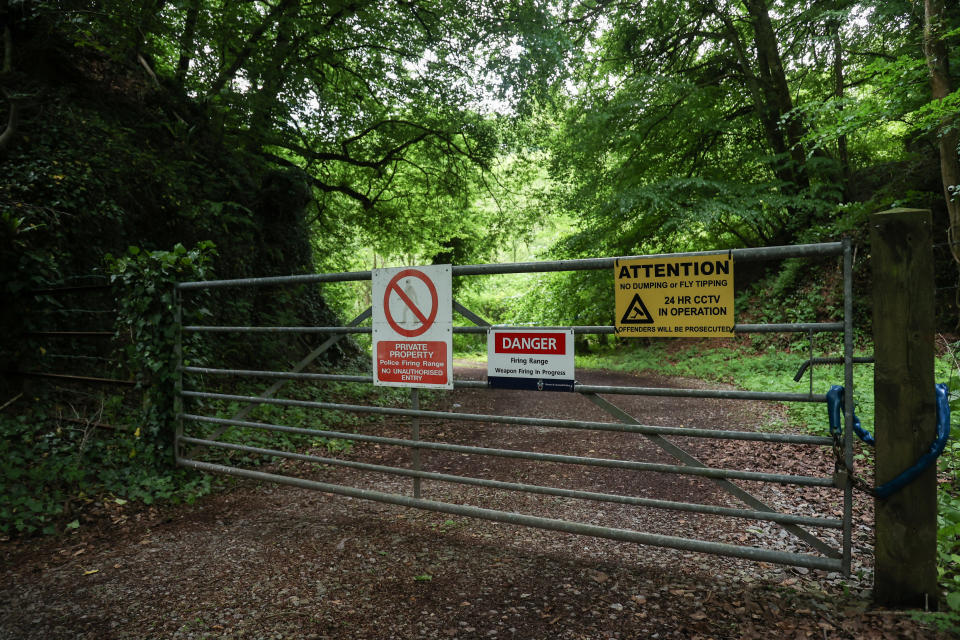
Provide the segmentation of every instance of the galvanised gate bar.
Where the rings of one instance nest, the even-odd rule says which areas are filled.
[[[643,424],[602,396],[658,396],[782,402],[826,403],[825,394],[803,393],[783,393],[752,390],[656,388],[575,384],[574,390],[617,420],[609,422],[420,410],[418,389],[410,389],[410,407],[369,406],[276,397],[286,381],[373,383],[371,376],[307,373],[303,370],[346,334],[370,333],[372,328],[358,326],[371,316],[370,308],[343,327],[284,326],[181,326],[182,333],[228,332],[235,334],[313,334],[329,336],[290,372],[185,366],[182,348],[178,347],[180,371],[198,380],[209,376],[252,378],[275,381],[258,396],[223,394],[178,385],[177,464],[212,472],[313,489],[334,494],[456,515],[682,550],[745,558],[753,560],[849,573],[851,562],[852,485],[843,474],[817,477],[709,467],[667,437],[754,441],[759,453],[765,443],[818,446],[832,459],[833,438],[810,435],[651,425]],[[665,535],[421,498],[422,480],[656,509],[775,522],[817,552],[797,553],[669,535]],[[563,464],[682,475],[706,478],[744,504],[739,508],[658,499],[506,481],[422,470],[420,455],[425,450]],[[420,420],[433,419],[633,434],[648,440],[674,458],[678,464],[590,457],[436,442],[420,439]],[[852,252],[848,239],[842,242],[660,255],[669,258],[722,255],[739,262],[842,256],[844,300],[843,318],[829,323],[735,324],[734,333],[800,333],[843,332],[844,341],[845,424],[841,446],[847,470],[853,468],[852,434],[853,400]],[[207,447],[412,478],[410,492],[393,493],[197,460],[195,454]],[[217,440],[230,427],[409,448],[409,466],[390,466]],[[411,418],[411,438],[396,438],[337,430],[306,428],[248,420],[249,413],[259,405]],[[786,486],[834,488],[842,497],[842,519],[778,512],[733,482],[737,480],[773,483]],[[206,289],[300,285],[371,280],[371,271],[179,283],[176,314],[182,318],[182,292]],[[586,270],[613,270],[615,258],[453,266],[453,277]],[[197,414],[188,408],[197,400],[237,403],[241,407],[230,419]],[[475,326],[454,326],[454,333],[485,333],[490,324],[455,301],[453,309]],[[841,529],[841,548],[836,548],[808,529]],[[575,334],[613,334],[613,326],[574,326]],[[454,380],[454,388],[487,389],[486,381]],[[199,424],[211,431],[196,437]]]

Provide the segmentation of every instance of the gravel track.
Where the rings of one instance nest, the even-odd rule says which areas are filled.
[[[854,521],[854,568],[852,576],[637,545],[414,510],[301,489],[243,481],[192,505],[134,510],[107,503],[94,510],[99,515],[70,536],[0,544],[5,579],[0,587],[0,639],[55,638],[405,638],[599,638],[871,638],[943,638],[902,613],[870,610],[872,502],[857,496]],[[776,524],[423,481],[424,498],[657,533],[806,553],[812,550]],[[741,507],[711,481],[684,476],[422,451],[425,470],[552,486]],[[431,420],[420,425],[423,440],[599,457],[674,463],[643,435]],[[759,402],[606,396],[644,424],[750,430],[785,425],[783,407]],[[677,438],[673,441],[712,466],[822,476],[833,471],[828,451],[821,447]],[[459,390],[438,396],[430,408],[450,411],[614,421],[577,394]],[[839,518],[838,491],[740,482],[742,486],[782,511]],[[384,491],[411,493],[411,479],[286,461],[272,464],[271,470]],[[586,370],[577,377],[587,384],[703,387],[695,381]],[[346,457],[366,462],[407,466],[410,452],[387,446],[359,444]],[[409,421],[399,420],[367,428],[380,435],[409,438]],[[457,362],[457,377],[483,378],[481,366]],[[820,530],[824,537],[838,545],[839,532]]]

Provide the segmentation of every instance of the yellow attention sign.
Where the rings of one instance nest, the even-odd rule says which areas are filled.
[[[732,337],[734,324],[733,261],[730,256],[698,256],[694,257],[656,257],[633,259],[618,259],[615,263],[615,333],[621,337]]]

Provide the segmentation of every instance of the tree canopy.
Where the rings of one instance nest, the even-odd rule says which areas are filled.
[[[628,252],[709,243],[723,247],[791,242],[808,227],[834,218],[837,206],[857,198],[859,171],[903,153],[883,137],[903,139],[907,130],[924,133],[930,129],[918,112],[931,102],[922,69],[922,18],[915,3],[715,1],[695,0],[687,2],[610,2],[584,5],[570,25],[584,44],[576,65],[575,92],[566,92],[558,114],[552,167],[568,208],[581,212],[587,236],[610,241],[609,251]]]
[[[24,74],[34,50],[58,40],[127,68],[141,97],[159,102],[170,144],[191,146],[202,136],[248,158],[247,164],[294,172],[308,194],[303,220],[316,255],[326,268],[347,267],[365,250],[384,259],[475,261],[489,258],[548,218],[567,216],[575,225],[552,249],[555,256],[618,254],[690,248],[777,244],[853,228],[864,210],[894,205],[934,206],[943,230],[960,223],[956,209],[959,9],[943,0],[873,2],[773,0],[513,0],[344,2],[200,0],[1,0],[4,50],[0,80],[4,101],[0,153],[27,146],[44,99]],[[201,216],[238,210],[225,197],[209,195],[184,207]]]

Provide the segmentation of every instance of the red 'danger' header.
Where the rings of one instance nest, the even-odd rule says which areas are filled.
[[[495,353],[549,354],[565,354],[565,340],[563,334],[553,333],[538,333],[528,332],[506,333],[498,332],[496,336]]]

